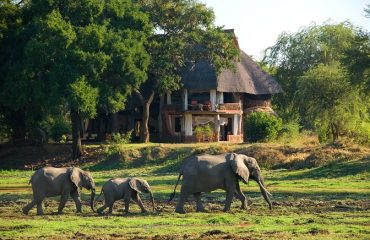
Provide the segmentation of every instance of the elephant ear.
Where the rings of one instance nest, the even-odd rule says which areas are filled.
[[[73,167],[70,174],[70,180],[76,185],[77,189],[81,189],[82,188],[81,181],[82,180],[81,177],[81,170],[78,168]]]
[[[129,182],[129,186],[134,190],[140,193],[142,193],[143,189],[142,190],[142,185],[139,179],[136,178],[132,178]]]
[[[244,183],[248,183],[250,173],[249,170],[244,161],[244,159],[242,156],[235,154],[231,154],[229,162],[232,169],[242,180]]]

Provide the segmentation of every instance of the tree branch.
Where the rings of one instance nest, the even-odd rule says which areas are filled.
[[[135,92],[139,98],[143,106],[145,104],[145,100],[142,94],[141,94],[139,90],[135,90]]]

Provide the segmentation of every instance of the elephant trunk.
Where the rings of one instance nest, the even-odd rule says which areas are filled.
[[[95,212],[94,208],[94,204],[95,192],[95,188],[92,188],[91,193],[91,195],[90,206],[93,212]]]
[[[269,195],[272,196],[272,195],[265,187],[264,181],[260,176],[257,181],[258,184],[260,188],[262,194],[265,200],[268,204],[270,209],[272,209],[272,203],[269,197]]]
[[[153,194],[154,193],[150,192],[150,198],[152,203],[153,211],[154,213],[155,210],[155,206]]]

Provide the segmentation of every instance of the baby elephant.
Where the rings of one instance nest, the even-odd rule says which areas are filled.
[[[139,193],[149,193],[150,197],[153,207],[153,212],[155,209],[154,200],[152,192],[149,185],[145,180],[137,178],[116,178],[108,180],[103,186],[101,194],[104,192],[105,204],[96,211],[100,214],[102,214],[105,208],[109,207],[109,214],[112,214],[113,205],[115,201],[120,199],[124,199],[125,207],[124,212],[127,213],[129,212],[129,205],[131,199],[138,204],[141,209],[142,213],[146,212],[146,211],[140,198]]]

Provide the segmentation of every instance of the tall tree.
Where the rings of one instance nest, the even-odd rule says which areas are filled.
[[[298,118],[305,113],[300,114],[297,102],[296,92],[298,91],[297,83],[299,79],[304,73],[320,64],[328,64],[334,61],[338,61],[342,62],[348,55],[347,54],[354,46],[357,36],[361,35],[361,30],[347,22],[336,24],[326,23],[322,25],[312,25],[301,28],[298,32],[291,34],[283,33],[279,36],[275,45],[266,50],[264,60],[274,71],[274,76],[283,87],[285,93],[274,96],[274,101],[277,105],[277,109],[279,113],[284,119]]]
[[[138,88],[136,92],[141,101],[143,108],[143,112],[140,133],[140,140],[143,142],[149,142],[149,132],[148,125],[150,107],[156,93],[162,95],[162,94],[176,90],[181,87],[181,70],[187,63],[193,63],[199,59],[208,60],[214,64],[216,70],[219,71],[223,68],[228,68],[232,66],[233,61],[238,57],[239,53],[232,40],[232,36],[225,34],[222,29],[214,25],[215,17],[213,11],[198,1],[194,0],[139,0],[143,10],[149,15],[150,19],[156,30],[156,34],[152,36],[146,46],[152,60],[148,72],[150,80],[151,91],[146,95],[142,94]]]
[[[353,86],[346,70],[339,62],[332,62],[328,64],[320,64],[306,72],[298,81],[298,89],[297,96],[299,105],[305,113],[307,120],[313,124],[319,134],[320,141],[331,140],[334,142],[343,134],[347,132],[351,132],[356,130],[363,120],[369,120],[366,106],[365,106],[358,87]]]
[[[124,107],[124,103],[128,95],[146,79],[146,74],[149,63],[149,57],[144,46],[153,29],[146,14],[141,11],[137,5],[129,0],[112,0],[108,1],[94,0],[69,1],[49,0],[34,0],[29,3],[24,14],[25,18],[29,18],[28,30],[32,33],[23,50],[25,64],[23,70],[25,78],[30,84],[30,91],[34,91],[36,85],[40,91],[34,92],[33,96],[41,91],[45,103],[51,108],[57,108],[63,104],[69,108],[72,125],[73,149],[73,158],[79,158],[82,152],[80,131],[81,120],[94,117],[97,111],[114,112]],[[16,78],[9,78],[9,82],[18,82]]]
[[[11,132],[13,143],[17,144],[22,142],[26,139],[27,117],[33,111],[27,111],[27,106],[34,105],[37,109],[36,104],[32,104],[32,100],[30,97],[26,81],[22,77],[23,73],[22,68],[22,51],[21,49],[28,35],[23,32],[25,24],[22,18],[22,13],[23,5],[11,0],[0,0],[0,113],[2,120],[2,124],[6,125],[10,130]],[[11,81],[14,79],[19,79],[19,82]]]
[[[324,113],[320,121],[323,129],[331,129],[331,134],[335,140],[340,131],[335,129],[343,128],[338,122],[333,125],[334,116],[329,115],[335,113],[337,118],[342,118],[348,121],[358,119],[359,113],[370,109],[368,89],[369,75],[369,33],[348,23],[348,22],[338,24],[326,23],[320,26],[314,25],[302,28],[297,32],[292,34],[282,33],[279,37],[275,45],[266,50],[264,61],[271,68],[274,75],[285,91],[280,95],[274,98],[279,114],[286,120],[300,120],[305,127],[317,129],[319,107]],[[359,106],[356,102],[355,93],[361,100],[362,111],[357,111],[358,114],[350,114],[348,106]],[[346,101],[348,105],[339,105],[329,108],[328,98],[338,101]],[[342,95],[346,90],[352,98],[347,98]],[[324,124],[324,117],[332,124]],[[341,88],[336,84],[341,84],[347,88]],[[368,121],[364,117],[362,121]]]

